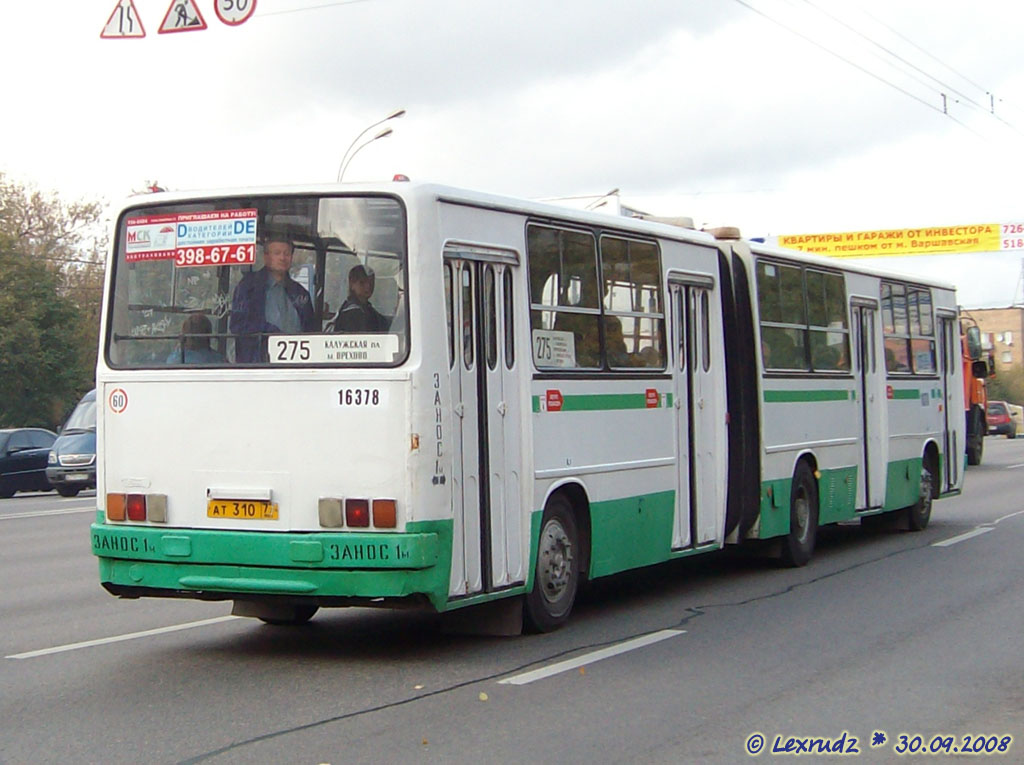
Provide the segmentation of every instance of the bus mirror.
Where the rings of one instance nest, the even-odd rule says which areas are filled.
[[[985,379],[990,376],[989,373],[989,367],[987,361],[980,360],[978,361],[972,361],[971,368],[973,377],[980,379]]]

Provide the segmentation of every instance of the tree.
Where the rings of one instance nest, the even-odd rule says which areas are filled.
[[[45,194],[9,180],[0,173],[0,426],[42,425],[55,428],[83,393],[93,387],[103,270],[102,255],[106,243],[100,227],[101,205],[97,202],[64,203],[56,194]]]
[[[998,374],[987,381],[989,400],[1001,400],[1016,404],[1024,403],[1024,367],[1013,367],[1008,369],[1000,370]]]

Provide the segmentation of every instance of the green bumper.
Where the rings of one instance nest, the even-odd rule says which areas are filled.
[[[94,523],[91,527],[92,551],[99,558],[100,580],[110,589],[172,595],[211,593],[353,598],[401,598],[419,594],[426,596],[439,611],[447,602],[452,538],[452,521],[410,523],[404,532],[386,533],[321,532],[303,533],[279,533],[161,528]]]

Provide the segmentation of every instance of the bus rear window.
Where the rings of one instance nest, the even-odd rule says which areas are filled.
[[[114,368],[148,368],[177,365],[192,366],[358,365],[390,366],[402,363],[408,352],[405,210],[396,199],[380,196],[281,196],[195,200],[135,208],[124,213],[119,223],[109,305],[106,358]]]

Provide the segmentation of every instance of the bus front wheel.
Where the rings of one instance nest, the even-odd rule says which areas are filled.
[[[569,618],[579,584],[580,570],[580,556],[578,527],[569,501],[560,493],[551,498],[542,518],[533,587],[525,597],[524,615],[527,628],[536,632],[548,632],[563,626]]]
[[[785,565],[795,567],[803,566],[808,563],[813,553],[818,525],[818,486],[813,472],[806,462],[800,462],[793,477],[790,504],[790,531],[783,540],[780,558]]]

